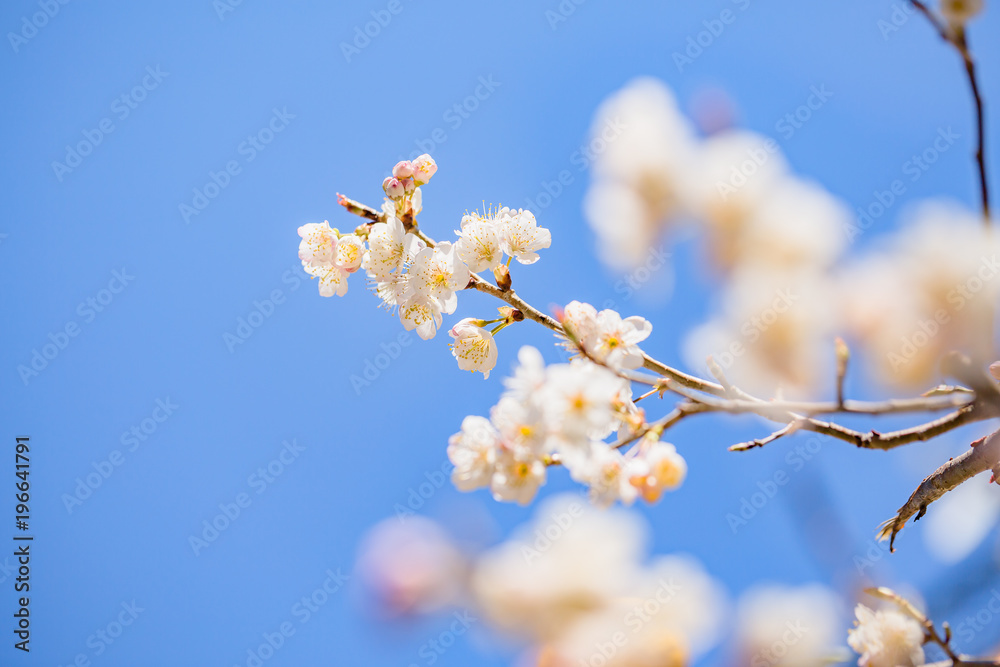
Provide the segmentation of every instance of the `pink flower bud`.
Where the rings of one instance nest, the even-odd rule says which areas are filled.
[[[394,177],[387,177],[383,182],[382,186],[385,193],[390,199],[397,200],[401,198],[405,191],[405,186],[400,180]]]
[[[394,167],[392,171],[393,176],[401,180],[413,176],[414,172],[414,165],[409,161],[399,161]]]
[[[427,154],[423,154],[416,158],[412,163],[414,174],[413,178],[418,186],[427,183],[437,171],[437,165],[431,156]]]
[[[404,188],[405,193],[410,194],[416,187],[416,185],[413,178],[405,178],[400,181]]]

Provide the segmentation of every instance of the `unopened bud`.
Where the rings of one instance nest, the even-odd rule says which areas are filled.
[[[512,282],[508,267],[504,265],[500,265],[493,270],[495,280],[497,285],[501,290],[506,291],[511,288]]]
[[[405,178],[400,181],[404,188],[405,193],[409,194],[415,190],[416,186],[413,178]]]
[[[399,161],[394,167],[391,174],[396,178],[401,180],[412,177],[414,173],[414,169],[413,164],[409,161]]]
[[[413,172],[413,177],[417,185],[422,185],[428,182],[437,171],[437,166],[432,157],[428,154],[423,154],[416,158],[412,163]]]
[[[387,177],[383,182],[382,187],[387,197],[394,200],[398,200],[404,195],[405,189],[404,183],[394,177]]]

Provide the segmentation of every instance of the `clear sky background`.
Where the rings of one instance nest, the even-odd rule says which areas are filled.
[[[541,307],[578,298],[652,320],[651,354],[679,365],[682,334],[710,313],[712,284],[696,242],[672,248],[674,263],[632,296],[593,256],[594,238],[580,212],[588,176],[575,159],[599,102],[636,75],[655,75],[672,86],[687,111],[705,90],[726,90],[741,125],[777,137],[795,170],[821,181],[853,207],[867,206],[944,127],[962,136],[855,245],[861,246],[894,227],[909,201],[944,194],[975,206],[970,102],[957,58],[917,15],[885,33],[895,2],[706,1],[561,4],[574,10],[556,23],[557,2],[245,2],[224,10],[210,0],[145,3],[68,2],[35,31],[24,26],[46,3],[12,0],[0,7],[0,79],[3,83],[0,210],[0,275],[2,279],[0,544],[13,536],[14,436],[31,436],[32,636],[30,657],[12,649],[13,561],[0,556],[0,665],[69,665],[81,655],[93,665],[245,665],[247,651],[287,621],[296,631],[266,665],[424,665],[419,648],[449,625],[445,617],[393,629],[372,621],[352,580],[304,622],[292,607],[323,584],[328,571],[351,573],[360,537],[445,463],[445,443],[466,414],[487,414],[521,343],[535,344],[554,362],[551,334],[529,323],[504,332],[495,380],[459,372],[442,335],[427,343],[413,337],[369,386],[351,384],[403,330],[355,276],[345,299],[323,299],[298,266],[296,227],[311,220],[351,229],[359,222],[336,205],[336,192],[378,205],[381,180],[399,157],[429,150],[441,168],[424,193],[423,227],[435,238],[449,238],[462,213],[491,202],[525,207],[566,169],[572,181],[536,215],[554,239],[538,265],[515,269],[518,292]],[[685,487],[644,512],[655,527],[654,550],[694,552],[735,596],[757,581],[845,583],[856,572],[852,558],[869,550],[876,525],[893,513],[926,474],[988,428],[984,425],[887,454],[861,451],[831,440],[799,471],[784,458],[805,436],[746,454],[727,454],[726,445],[768,432],[755,418],[691,420],[671,436],[691,466]],[[947,569],[928,554],[918,524],[867,573],[885,584],[913,584],[945,619],[979,609],[999,581],[990,540],[961,568]],[[420,511],[466,524],[465,537],[491,543],[531,516],[531,509],[496,504],[483,492],[462,496],[445,483]],[[992,6],[970,31],[992,109],[1000,99],[998,11]],[[792,481],[735,535],[724,517],[781,469]],[[510,662],[478,631],[461,638],[437,664],[501,665]],[[793,136],[781,137],[775,123],[807,100],[812,86],[826,86],[833,95]],[[736,19],[682,69],[672,57],[726,8]],[[217,538],[195,554],[189,540],[242,493],[251,501]],[[496,307],[484,294],[462,295],[452,322]],[[136,619],[109,645],[97,637],[134,601]],[[374,14],[390,21],[354,53],[343,53]],[[112,471],[80,504],[65,500],[89,474]],[[98,144],[68,170],[52,167],[81,141]],[[228,182],[208,201],[194,199],[231,161]],[[253,474],[281,456],[285,442],[295,443],[269,482]],[[980,650],[1000,635],[998,619],[965,650]],[[557,470],[543,494],[574,486]],[[464,117],[452,111],[478,89],[481,98]],[[240,318],[261,324],[236,345]],[[279,130],[257,149],[247,140],[269,127]],[[208,204],[186,220],[180,205]],[[956,604],[966,584],[981,593]],[[726,654],[716,651],[704,664],[721,664]]]

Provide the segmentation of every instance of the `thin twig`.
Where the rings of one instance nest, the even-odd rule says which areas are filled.
[[[971,53],[964,28],[954,30],[945,23],[921,0],[910,0],[914,7],[924,15],[942,39],[952,45],[962,57],[973,98],[976,112],[977,140],[976,160],[979,174],[979,185],[984,221],[988,226],[990,218],[990,202],[985,153],[985,120],[984,105],[979,86],[976,65]]]

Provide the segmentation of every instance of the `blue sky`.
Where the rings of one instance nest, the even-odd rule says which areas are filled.
[[[896,2],[581,2],[429,3],[410,0],[341,3],[186,0],[156,5],[14,0],[0,8],[0,74],[4,83],[0,241],[4,342],[0,349],[5,489],[14,486],[13,437],[31,437],[32,639],[30,656],[14,650],[5,625],[0,665],[97,665],[245,665],[247,652],[288,622],[294,630],[266,665],[426,665],[419,648],[449,624],[446,618],[388,630],[361,613],[355,582],[348,580],[306,619],[294,607],[339,572],[350,575],[360,537],[445,463],[445,443],[466,414],[487,414],[520,344],[535,344],[555,362],[550,333],[527,324],[504,331],[496,381],[458,371],[442,336],[428,343],[411,337],[369,386],[351,384],[403,331],[356,279],[344,299],[321,299],[298,266],[296,227],[325,219],[345,229],[358,223],[336,205],[336,192],[378,205],[381,180],[399,157],[429,150],[441,169],[424,193],[423,228],[440,239],[450,235],[462,213],[493,201],[521,207],[531,201],[554,241],[541,262],[515,275],[520,293],[541,307],[577,298],[647,317],[655,324],[650,353],[677,364],[683,333],[710,312],[712,283],[695,242],[672,248],[674,265],[637,294],[623,294],[621,276],[600,267],[580,207],[589,177],[577,157],[599,102],[636,75],[655,75],[673,87],[686,110],[707,90],[724,89],[735,104],[739,124],[777,137],[795,170],[818,180],[854,207],[865,207],[946,127],[961,136],[856,243],[860,246],[892,228],[909,201],[942,194],[975,206],[970,103],[957,59],[916,15],[887,30]],[[757,581],[844,583],[880,521],[891,515],[925,474],[983,432],[983,425],[888,454],[859,451],[829,440],[797,471],[786,457],[806,436],[744,455],[726,453],[726,445],[766,432],[757,420],[691,419],[672,436],[692,469],[685,488],[644,512],[655,527],[655,551],[695,553],[734,595]],[[927,553],[916,527],[875,565],[881,583],[911,582],[948,613],[960,614],[944,581],[1000,586],[986,546],[961,573],[944,571]],[[479,541],[496,541],[532,511],[494,503],[483,493],[462,496],[445,483],[420,509],[437,518],[475,517]],[[971,28],[988,101],[1000,100],[998,14],[993,7]],[[792,473],[790,483],[735,535],[724,518],[779,469]],[[437,664],[508,664],[474,631],[447,651]],[[833,94],[803,127],[784,137],[777,124],[808,99],[815,85]],[[734,18],[700,54],[680,66],[675,55],[727,9]],[[224,510],[236,518],[196,554],[189,540]],[[445,324],[495,307],[484,295],[470,294]],[[3,568],[0,592],[5,618],[15,608],[12,575]],[[366,43],[357,34],[380,18],[383,24]],[[544,494],[573,486],[557,473]],[[567,171],[559,196],[540,197]],[[76,491],[94,473],[101,485]]]

